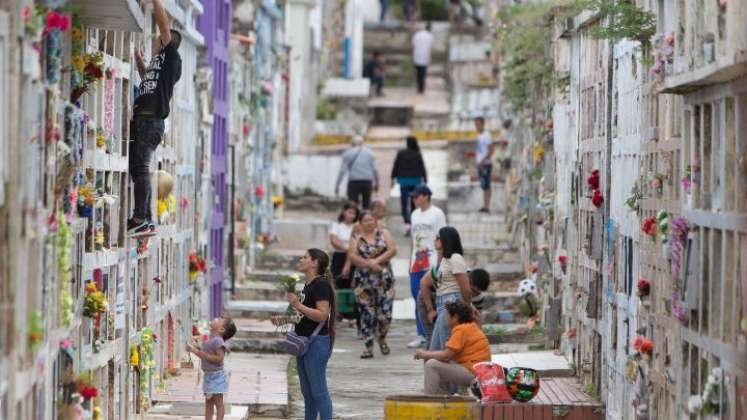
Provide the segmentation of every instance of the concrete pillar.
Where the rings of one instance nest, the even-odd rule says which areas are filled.
[[[358,79],[362,77],[363,59],[363,44],[364,16],[361,9],[361,4],[360,0],[347,0],[345,12],[345,37],[343,45],[344,51],[344,73],[344,77],[350,79]]]

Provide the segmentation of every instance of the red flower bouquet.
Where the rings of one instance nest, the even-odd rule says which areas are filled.
[[[593,193],[591,200],[593,205],[597,208],[600,208],[604,201],[604,198],[600,190],[596,189]]]
[[[595,169],[587,179],[587,184],[591,190],[598,190],[600,185],[600,177],[599,170]]]
[[[80,390],[80,393],[84,400],[87,401],[91,399],[99,397],[98,396],[98,389],[95,387],[87,385],[83,385]]]
[[[640,297],[644,297],[649,295],[650,293],[650,281],[644,278],[640,278],[637,284],[638,296]]]
[[[633,346],[635,350],[639,353],[651,355],[653,352],[653,340],[646,339],[642,336],[637,336],[633,342]]]
[[[564,275],[566,273],[568,256],[563,255],[561,255],[557,257],[557,259],[560,265],[561,269]]]
[[[645,234],[654,238],[657,232],[657,226],[656,219],[654,218],[649,218],[645,219],[642,225],[642,230]]]

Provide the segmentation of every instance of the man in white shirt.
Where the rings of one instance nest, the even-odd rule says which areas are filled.
[[[433,36],[431,32],[431,23],[430,21],[425,24],[425,28],[420,30],[415,33],[412,39],[413,51],[413,61],[416,68],[417,84],[418,93],[424,93],[425,87],[425,83],[427,72],[427,68],[431,62],[431,52],[433,41]]]
[[[491,197],[492,156],[495,149],[489,132],[485,128],[485,121],[484,117],[480,116],[475,118],[474,122],[478,135],[476,141],[476,160],[481,189],[483,190],[483,206],[478,212],[489,213]]]
[[[417,302],[422,277],[434,266],[438,264],[437,255],[434,242],[439,230],[446,225],[446,217],[442,210],[431,203],[432,192],[424,183],[415,188],[412,194],[414,203],[417,208],[411,216],[412,253],[410,263],[410,274],[411,292],[416,302]],[[425,345],[425,331],[416,308],[416,319],[418,338],[408,344],[408,348],[416,348]]]

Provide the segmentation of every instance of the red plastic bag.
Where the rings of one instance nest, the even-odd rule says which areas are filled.
[[[489,362],[482,362],[474,365],[473,367],[475,371],[477,382],[479,385],[481,393],[481,402],[485,403],[489,402],[496,403],[508,403],[513,401],[506,387],[505,376],[503,367],[495,363]]]

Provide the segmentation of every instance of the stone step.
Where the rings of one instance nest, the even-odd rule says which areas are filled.
[[[273,282],[280,278],[289,276],[295,274],[301,274],[297,271],[293,270],[267,270],[257,269],[253,270],[246,274],[245,279],[248,281]]]
[[[272,247],[259,256],[257,265],[260,270],[282,271],[291,271],[296,269],[298,261],[305,253],[305,249],[281,249]],[[300,244],[303,242],[296,242]]]
[[[532,344],[539,344],[544,343],[547,339],[541,330],[531,331],[526,324],[520,324],[492,323],[481,325],[482,329],[488,339],[490,344],[519,343]]]
[[[252,318],[264,320],[268,319],[273,315],[281,315],[285,314],[288,305],[287,301],[259,300],[231,300],[225,304],[225,310],[230,317],[235,318]]]
[[[256,280],[243,281],[237,285],[233,299],[238,300],[278,301],[284,301],[286,296],[284,291],[278,288],[278,283],[275,278],[273,281],[254,281]],[[302,288],[300,281],[297,286],[297,290],[301,290]]]
[[[228,345],[229,351],[236,352],[270,354],[284,354],[286,351],[286,345],[285,336],[278,338],[237,338],[235,337],[228,341]]]
[[[371,116],[371,126],[377,125],[404,127],[409,126],[409,123],[413,115],[413,107],[394,104],[387,105],[378,105],[369,107],[369,112]]]

